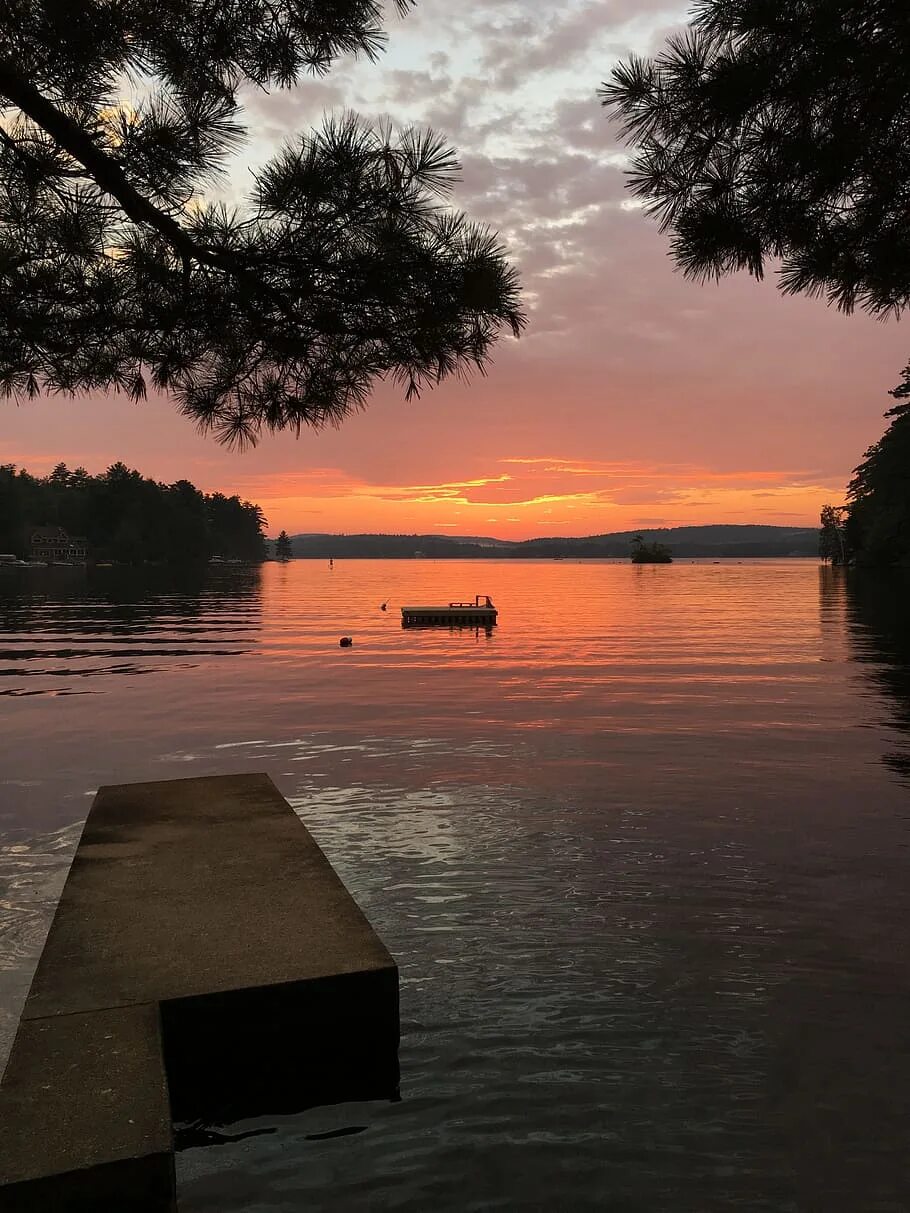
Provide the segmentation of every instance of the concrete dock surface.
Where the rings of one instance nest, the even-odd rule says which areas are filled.
[[[174,1210],[173,1121],[221,1124],[242,1117],[352,1099],[393,1098],[398,1086],[398,975],[395,963],[312,838],[266,775],[253,774],[102,787],[93,803],[34,978],[0,1090],[0,1208],[40,1211]]]

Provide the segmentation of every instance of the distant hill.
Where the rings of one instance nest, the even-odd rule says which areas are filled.
[[[587,558],[628,558],[632,537],[639,534],[648,542],[656,541],[669,546],[675,558],[715,557],[751,558],[756,557],[816,556],[818,552],[818,529],[759,525],[708,525],[618,532],[577,538],[547,537],[521,541],[510,541],[478,536],[359,534],[361,535],[307,534],[292,536],[293,555],[299,558],[456,558],[545,558],[564,557]]]

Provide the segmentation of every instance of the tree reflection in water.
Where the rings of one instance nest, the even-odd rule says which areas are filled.
[[[869,678],[877,688],[884,692],[890,711],[887,723],[899,733],[895,748],[883,754],[883,763],[904,778],[910,779],[910,570],[895,569],[889,570],[851,569],[841,573],[845,592],[852,659],[874,668],[868,670]],[[836,576],[838,570],[829,570]]]

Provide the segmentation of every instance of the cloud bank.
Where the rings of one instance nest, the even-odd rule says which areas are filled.
[[[656,48],[685,19],[685,6],[661,0],[572,0],[558,7],[535,0],[424,0],[408,17],[390,20],[388,52],[377,64],[345,61],[328,78],[306,82],[292,92],[250,93],[245,101],[252,138],[233,171],[228,194],[242,195],[253,166],[327,111],[353,108],[368,118],[433,126],[458,146],[464,168],[453,202],[498,230],[522,271],[532,321],[525,338],[503,343],[489,374],[468,384],[450,382],[411,406],[381,385],[370,408],[335,432],[268,439],[252,454],[228,454],[202,438],[162,400],[134,406],[119,398],[0,405],[0,459],[44,471],[61,458],[96,470],[121,457],[162,480],[186,476],[207,488],[234,489],[263,502],[276,530],[416,530],[435,526],[516,537],[538,533],[579,534],[655,523],[752,521],[812,524],[825,500],[839,500],[851,469],[885,428],[881,416],[910,346],[900,326],[834,314],[817,301],[781,298],[772,285],[738,277],[710,287],[685,282],[668,259],[665,240],[630,199],[624,183],[625,150],[597,102],[596,89],[619,57]]]

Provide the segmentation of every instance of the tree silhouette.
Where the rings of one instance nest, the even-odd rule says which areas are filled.
[[[672,563],[672,553],[670,548],[657,542],[647,543],[641,534],[633,536],[631,542],[631,562],[638,564],[652,563],[657,564]]]
[[[283,561],[289,560],[293,554],[291,539],[283,529],[277,537],[275,548],[275,554],[277,559]]]
[[[388,377],[412,396],[447,376],[485,367],[493,342],[504,329],[517,335],[524,324],[516,278],[495,235],[444,206],[458,166],[453,151],[434,133],[369,126],[350,114],[327,119],[320,130],[303,134],[254,174],[248,197],[236,210],[211,200],[219,175],[245,135],[238,99],[242,87],[291,87],[304,75],[322,75],[341,54],[376,56],[383,43],[379,4],[366,0],[156,0],[145,4],[96,0],[7,0],[0,13],[0,392],[20,400],[47,388],[71,392],[113,387],[141,399],[149,386],[172,393],[180,410],[227,444],[253,443],[262,432],[324,425],[364,405],[375,382]],[[396,0],[402,14],[414,0]]]
[[[264,519],[260,506],[218,493],[205,495],[185,479],[170,485],[158,483],[119,462],[100,475],[92,477],[82,468],[70,473],[64,464],[59,464],[48,477],[38,478],[11,465],[0,465],[0,551],[28,556],[31,529],[37,526],[60,526],[71,536],[86,536],[92,558],[134,564],[146,562],[199,563],[212,556],[258,562],[265,557]]]
[[[842,506],[837,507],[827,504],[822,507],[820,515],[819,548],[819,555],[825,563],[830,562],[835,565],[849,564],[849,551],[846,535],[846,507]]]
[[[846,532],[849,546],[858,563],[879,565],[910,564],[910,398],[910,367],[904,373],[904,384],[891,393],[900,403],[886,413],[892,420],[883,437],[868,449],[848,488]]]
[[[907,220],[910,167],[910,21],[904,0],[696,0],[689,30],[652,60],[633,57],[618,66],[601,90],[602,101],[621,119],[624,136],[637,145],[630,174],[631,188],[671,236],[672,256],[689,277],[708,280],[742,268],[761,279],[769,260],[779,264],[779,283],[784,292],[823,296],[848,313],[858,307],[879,315],[902,312],[910,300],[910,225]]]

